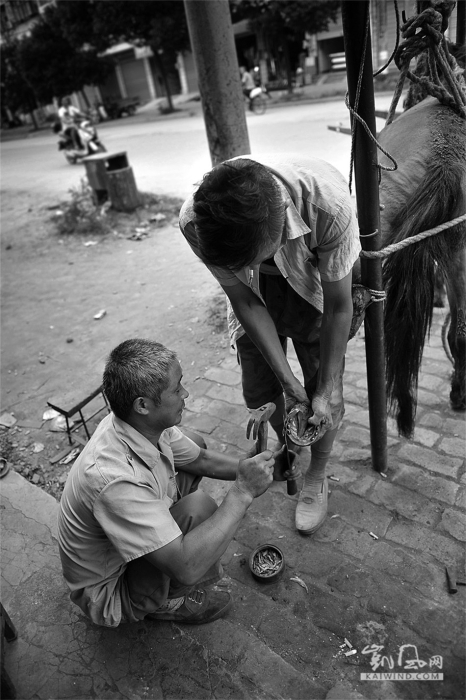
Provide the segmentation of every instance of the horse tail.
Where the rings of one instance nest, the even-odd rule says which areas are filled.
[[[386,292],[385,321],[385,339],[387,394],[390,411],[395,414],[399,433],[406,437],[411,437],[414,430],[417,402],[418,379],[426,337],[430,332],[432,321],[436,268],[445,279],[455,245],[451,245],[456,238],[454,230],[449,229],[398,251],[389,256],[383,268],[384,287]],[[430,164],[423,178],[404,206],[388,224],[394,234],[387,243],[394,243],[449,221],[462,213],[458,185],[462,178],[462,164]]]

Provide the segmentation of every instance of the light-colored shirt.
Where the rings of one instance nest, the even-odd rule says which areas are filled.
[[[81,115],[81,112],[76,108],[71,105],[67,107],[60,107],[58,111],[58,115],[62,124],[62,127],[65,128],[74,125],[76,121],[77,116]]]
[[[121,592],[121,580],[128,563],[133,560],[167,545],[182,534],[169,509],[177,499],[176,468],[196,460],[201,449],[175,426],[162,432],[157,448],[141,434],[125,422],[111,414],[102,421],[71,469],[61,499],[58,520],[59,548],[64,577],[71,591],[71,599],[98,625],[115,626],[123,620],[136,621]]]
[[[346,181],[337,169],[321,159],[285,154],[273,154],[260,157],[248,155],[237,157],[256,161],[263,165],[274,175],[287,207],[283,245],[274,256],[274,261],[281,274],[298,294],[321,312],[323,311],[323,294],[321,281],[331,282],[340,280],[349,274],[361,251],[357,221]],[[248,285],[260,299],[259,276],[260,265],[244,268],[236,273],[224,268],[206,265],[222,286],[226,287],[242,283]],[[186,200],[181,209],[179,222],[181,230],[195,254],[201,258],[194,224],[193,195]],[[231,341],[235,342],[245,332],[228,304],[228,318]]]
[[[249,72],[245,71],[242,76],[241,78],[241,82],[244,89],[249,90],[253,89],[255,87],[255,83],[253,78]]]

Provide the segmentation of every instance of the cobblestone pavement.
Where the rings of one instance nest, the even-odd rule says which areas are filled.
[[[20,698],[110,698],[182,700],[196,699],[269,699],[444,698],[464,698],[464,586],[454,596],[448,593],[444,565],[454,566],[462,579],[465,534],[466,478],[464,467],[464,419],[448,407],[450,366],[441,344],[440,331],[445,311],[435,310],[432,337],[426,350],[420,382],[417,427],[413,441],[399,439],[391,421],[389,427],[387,478],[383,478],[371,468],[364,352],[364,340],[361,333],[348,345],[345,389],[346,413],[327,472],[332,475],[328,520],[313,537],[302,537],[294,530],[295,497],[288,497],[283,483],[276,482],[264,496],[254,502],[225,555],[225,582],[234,594],[236,605],[226,618],[204,626],[143,622],[114,629],[95,628],[70,604],[60,571],[55,538],[56,501],[12,471],[2,480],[3,564],[2,600],[18,629],[18,639],[7,646],[6,665]],[[204,435],[210,447],[239,454],[245,452],[247,414],[243,404],[236,358],[225,350],[217,365],[192,380],[184,424]],[[258,543],[277,543],[285,554],[286,571],[277,583],[265,585],[254,582],[247,568],[248,556]],[[417,658],[420,672],[443,673],[444,680],[361,680],[359,674],[392,670],[407,673],[405,660]],[[204,487],[219,500],[229,486],[213,481]],[[376,669],[377,656],[366,651],[378,645],[384,664]],[[305,467],[308,456],[304,450],[298,463]]]

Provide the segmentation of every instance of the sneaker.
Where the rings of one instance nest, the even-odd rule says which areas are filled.
[[[199,588],[193,590],[182,598],[173,600],[163,609],[145,616],[145,619],[156,620],[165,620],[191,624],[202,624],[211,622],[223,616],[230,608],[232,604],[232,599],[230,595],[227,591],[215,590],[208,590]]]
[[[304,486],[299,494],[295,518],[296,527],[299,532],[306,535],[313,534],[323,523],[325,519],[327,511],[328,491],[328,484],[326,476],[320,486]]]

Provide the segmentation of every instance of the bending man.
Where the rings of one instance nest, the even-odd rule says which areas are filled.
[[[243,394],[248,408],[256,408],[272,400],[278,406],[270,421],[282,443],[285,413],[297,404],[309,404],[314,412],[309,422],[319,427],[322,437],[311,447],[311,459],[297,503],[296,526],[302,534],[312,534],[323,524],[326,515],[328,490],[325,469],[344,410],[342,388],[345,352],[352,315],[351,272],[360,250],[357,224],[345,180],[336,169],[321,159],[286,156],[242,156],[222,163],[207,173],[194,195],[185,202],[180,213],[180,227],[195,254],[204,262],[222,286],[230,302],[229,319],[231,338],[236,347],[242,371]],[[292,339],[304,376],[304,387],[294,375],[286,358],[286,338]]]
[[[182,370],[174,352],[151,340],[133,339],[122,343],[111,352],[104,371],[103,388],[113,412],[103,419],[70,471],[60,503],[58,530],[60,555],[65,579],[71,591],[71,599],[94,623],[112,627],[146,618],[199,624],[212,621],[225,614],[232,604],[229,592],[206,587],[222,578],[221,558],[252,501],[266,490],[272,481],[274,460],[272,452],[266,451],[252,458],[239,460],[206,449],[202,438],[193,434],[191,440],[178,428],[188,393],[182,385]],[[220,505],[198,488],[203,476],[235,482]]]

